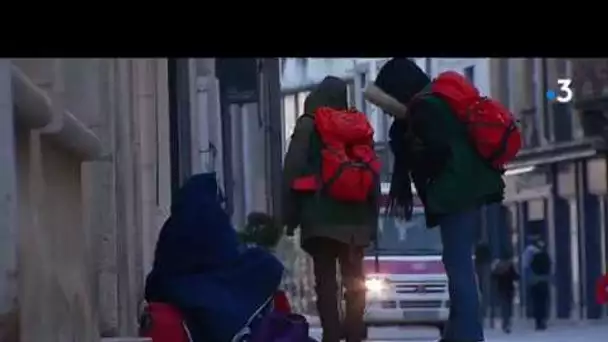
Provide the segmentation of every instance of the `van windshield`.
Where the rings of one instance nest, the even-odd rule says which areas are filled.
[[[411,220],[407,221],[401,220],[385,214],[380,216],[379,220],[378,243],[378,254],[382,256],[417,255],[440,255],[442,252],[442,245],[439,228],[428,229],[426,225],[424,213],[417,213],[413,215]],[[372,244],[366,251],[366,255],[373,256],[375,246]]]

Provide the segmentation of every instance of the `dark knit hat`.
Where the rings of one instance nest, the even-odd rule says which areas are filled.
[[[388,95],[400,102],[402,105],[407,105],[414,95],[415,95],[425,88],[431,81],[427,74],[417,66],[415,62],[408,58],[393,58],[384,64],[380,70],[375,80],[374,84]]]

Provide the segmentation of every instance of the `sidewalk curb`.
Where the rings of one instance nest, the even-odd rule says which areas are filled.
[[[312,315],[307,315],[303,314],[303,315],[306,319],[310,327],[320,327],[320,320],[318,316]]]

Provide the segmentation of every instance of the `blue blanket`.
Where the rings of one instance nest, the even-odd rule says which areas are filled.
[[[237,235],[220,203],[215,174],[200,174],[192,177],[179,191],[171,208],[171,215],[162,227],[156,247],[154,265],[146,281],[146,297],[148,301],[166,302],[174,305],[184,312],[194,336],[195,342],[229,342],[235,334],[245,326],[250,318],[273,294],[280,284],[283,268],[280,262],[269,252],[256,248],[243,248],[239,242]]]

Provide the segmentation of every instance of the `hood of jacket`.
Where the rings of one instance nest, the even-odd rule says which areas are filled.
[[[245,327],[269,300],[280,284],[283,271],[282,263],[268,251],[258,248],[242,248],[226,213],[221,206],[215,173],[209,173],[192,176],[176,195],[171,210],[171,214],[161,230],[156,248],[154,266],[146,280],[145,300],[169,303],[190,314],[189,318],[200,328],[193,331],[193,339],[200,341],[233,341],[235,335]]]
[[[382,109],[387,113],[398,118],[405,117],[407,110],[407,105],[414,96],[425,88],[431,81],[427,74],[421,69],[410,58],[393,58],[384,64],[380,70],[374,82],[367,86],[363,96],[369,101]]]
[[[154,267],[156,272],[178,274],[192,273],[211,268],[234,261],[238,257],[239,241],[237,235],[230,222],[227,214],[221,205],[215,173],[206,173],[192,176],[177,193],[171,207],[171,214],[161,229],[156,247]]]
[[[348,109],[348,92],[347,83],[343,80],[334,76],[327,76],[322,81],[306,98],[304,104],[304,113],[313,115],[318,108],[323,107],[329,107],[334,109],[343,110]]]

